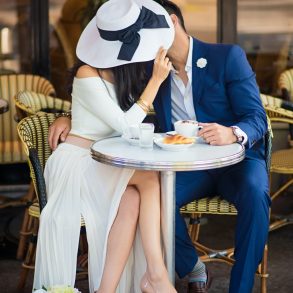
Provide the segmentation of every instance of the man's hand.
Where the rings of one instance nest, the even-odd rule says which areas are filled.
[[[64,142],[68,134],[71,129],[71,121],[69,118],[65,117],[59,117],[61,118],[57,118],[50,127],[49,129],[49,133],[48,140],[50,146],[52,150],[55,150],[57,147],[59,140],[62,142]]]
[[[235,136],[231,127],[228,127],[220,125],[216,123],[199,123],[199,127],[200,126],[204,127],[198,132],[198,135],[204,139],[205,141],[211,145],[225,145],[234,143],[237,141],[237,137]]]

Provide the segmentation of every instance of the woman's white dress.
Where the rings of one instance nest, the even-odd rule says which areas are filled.
[[[80,220],[82,215],[85,221],[89,250],[89,285],[91,293],[98,289],[101,279],[105,260],[108,234],[116,216],[120,201],[134,170],[118,168],[102,164],[92,159],[90,154],[90,150],[62,142],[48,159],[45,169],[45,174],[48,202],[41,214],[37,248],[34,281],[33,289],[38,289],[55,285],[65,285],[74,286],[76,272],[77,254],[80,230]],[[129,125],[140,123],[145,117],[145,112],[135,103],[127,112],[123,112],[118,105],[114,85],[98,77],[89,78],[75,78],[73,83],[72,102],[72,134],[94,140],[128,132]],[[139,231],[137,231],[136,238],[117,290],[118,293],[139,292],[139,282],[146,268],[146,264],[140,240]],[[119,242],[116,247],[119,249]]]

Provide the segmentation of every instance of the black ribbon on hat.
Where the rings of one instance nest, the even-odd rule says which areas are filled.
[[[140,36],[138,32],[142,29],[168,28],[170,28],[166,20],[164,15],[157,15],[152,11],[142,6],[140,14],[136,22],[130,26],[124,29],[116,31],[112,31],[104,30],[97,28],[99,30],[100,36],[104,39],[108,41],[120,41],[123,43],[119,52],[118,59],[121,60],[130,61],[138,47],[140,42]]]

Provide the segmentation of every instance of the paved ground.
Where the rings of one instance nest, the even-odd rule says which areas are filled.
[[[289,293],[293,292],[293,274],[292,270],[293,264],[293,224],[274,232],[269,235],[269,266],[268,293],[278,292],[279,293]],[[16,287],[19,275],[21,263],[14,258],[16,246],[4,239],[0,248],[0,293],[13,293],[15,292],[30,293],[32,284],[32,273],[28,278],[26,288],[17,292]],[[208,218],[208,223],[202,227],[201,236],[202,241],[207,244],[216,244],[220,249],[232,244],[235,221],[235,217],[219,216],[212,216]],[[209,292],[214,293],[228,292],[228,288],[230,268],[228,265],[218,263],[208,264],[213,276],[213,281],[212,286]],[[21,210],[15,210],[11,211],[0,211],[0,234],[3,235],[3,224],[10,216],[16,215],[12,219],[10,231],[17,231],[21,220]],[[282,199],[274,203],[275,210],[284,212],[293,211],[293,194],[282,197]],[[177,280],[176,287],[179,293],[186,293],[186,280]],[[88,293],[87,281],[78,281],[76,285],[81,289],[83,293]],[[259,285],[259,279],[256,277],[254,292],[260,292]]]

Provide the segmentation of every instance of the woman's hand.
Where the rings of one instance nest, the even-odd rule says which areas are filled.
[[[144,105],[148,108],[151,106],[157,94],[162,82],[167,78],[171,69],[172,65],[172,64],[167,56],[166,58],[167,50],[165,50],[161,47],[158,52],[156,57],[154,61],[153,71],[152,76],[149,81],[145,89],[140,97],[140,99]],[[143,109],[146,113],[146,108],[145,110],[143,106]]]
[[[52,150],[55,150],[56,149],[59,142],[59,141],[64,142],[68,134],[71,129],[71,121],[69,118],[65,117],[59,117],[61,118],[57,118],[52,124],[49,129],[49,134],[48,141],[50,146]]]
[[[154,61],[153,71],[152,76],[153,79],[161,84],[167,77],[172,67],[172,64],[168,57],[166,56],[167,54],[167,50],[166,50],[161,47],[158,52]]]

